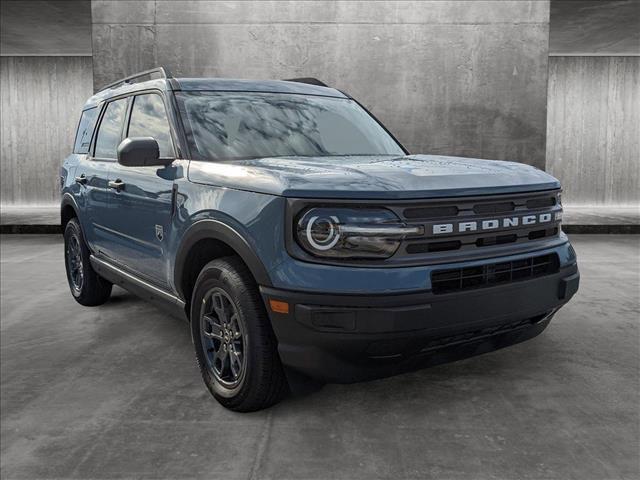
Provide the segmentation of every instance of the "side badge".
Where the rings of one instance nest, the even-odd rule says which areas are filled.
[[[156,223],[155,228],[155,233],[158,240],[161,241],[163,240],[163,229],[162,225],[157,225]]]

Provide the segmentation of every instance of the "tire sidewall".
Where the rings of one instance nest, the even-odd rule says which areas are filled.
[[[85,289],[87,288],[87,281],[89,273],[87,269],[87,263],[89,260],[89,256],[84,241],[81,230],[76,220],[72,220],[67,223],[64,234],[64,253],[66,274],[71,293],[76,298],[81,298]],[[84,281],[81,289],[77,290],[74,286],[71,277],[71,273],[69,269],[68,246],[70,240],[72,236],[76,236],[79,246],[82,259],[82,265]]]
[[[197,360],[204,382],[211,393],[218,398],[227,399],[243,397],[251,383],[255,362],[251,346],[252,342],[251,327],[252,320],[244,304],[242,296],[238,291],[238,286],[227,271],[220,267],[206,266],[198,277],[192,298],[191,311],[191,333]],[[228,294],[236,309],[244,328],[243,340],[244,344],[244,354],[247,359],[240,383],[234,387],[230,388],[220,383],[209,369],[201,339],[201,316],[204,305],[203,301],[205,294],[215,287],[222,289]]]

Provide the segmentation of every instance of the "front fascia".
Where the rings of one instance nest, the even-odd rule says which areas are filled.
[[[470,261],[461,261],[437,265],[423,265],[383,268],[327,265],[302,261],[289,256],[269,272],[273,287],[285,290],[333,294],[354,294],[359,295],[396,294],[426,291],[431,289],[431,271],[448,268],[454,265],[457,269],[490,263],[494,260],[504,262],[540,255],[555,253],[559,256],[560,269],[575,264],[576,260],[566,236],[562,233],[558,245],[530,250],[526,253],[511,254],[507,251],[493,257]]]
[[[171,247],[176,253],[172,259],[171,271],[175,271],[177,253],[188,230],[199,221],[210,220],[224,223],[240,235],[264,268],[267,278],[258,276],[257,280],[261,285],[285,290],[345,294],[389,294],[430,290],[430,274],[432,270],[454,264],[458,266],[469,266],[487,263],[494,259],[505,261],[532,255],[556,252],[559,256],[561,268],[576,262],[564,233],[550,239],[533,241],[522,251],[500,246],[485,250],[481,258],[473,259],[461,257],[453,259],[440,256],[429,262],[423,261],[410,265],[369,265],[325,264],[293,257],[288,251],[292,238],[292,218],[289,200],[282,197],[224,188],[215,188],[181,179],[179,184]],[[174,286],[179,292],[178,279],[173,279]]]
[[[304,262],[325,264],[339,267],[350,266],[362,268],[389,268],[408,266],[432,265],[498,257],[556,247],[566,242],[566,237],[560,236],[560,223],[563,211],[560,202],[560,190],[515,194],[489,195],[458,198],[393,201],[371,200],[367,201],[312,199],[287,199],[287,209],[285,223],[286,233],[285,240],[287,250],[290,256]],[[312,255],[301,247],[295,237],[295,225],[304,212],[311,207],[336,208],[382,208],[393,212],[399,220],[409,226],[423,228],[424,234],[408,237],[391,257],[383,260],[358,260],[324,258]],[[405,212],[437,209],[443,207],[456,209],[456,214],[431,219],[424,215],[414,218],[408,218]],[[409,252],[409,247],[440,245],[442,241],[460,241],[460,247],[449,250],[427,251],[421,253]],[[483,245],[481,249],[474,246],[476,242],[486,238],[515,234],[520,235],[510,244]],[[445,235],[434,234],[434,226],[446,225],[452,228],[472,222],[476,224],[474,231],[456,232]],[[480,214],[473,211],[473,207],[491,207],[501,203],[513,204],[513,211],[509,212]],[[501,223],[495,228],[483,230],[481,224],[488,219],[500,222],[504,219],[518,219],[517,227],[504,227]],[[528,201],[550,200],[553,204],[543,208],[529,208],[525,206]],[[526,235],[537,231],[549,229],[549,235],[531,242]],[[525,225],[522,219],[530,219],[535,216],[536,221]]]

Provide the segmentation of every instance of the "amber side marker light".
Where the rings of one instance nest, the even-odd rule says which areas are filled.
[[[287,302],[276,300],[270,299],[269,302],[270,307],[273,312],[277,313],[288,314],[289,312],[289,305]]]

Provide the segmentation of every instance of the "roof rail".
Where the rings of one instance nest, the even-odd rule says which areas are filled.
[[[328,87],[328,85],[318,79],[311,77],[303,77],[299,78],[285,79],[285,81],[295,82],[308,84],[325,87]]]
[[[132,75],[125,77],[107,85],[99,89],[98,92],[124,84],[129,83],[137,83],[130,81],[137,78],[159,74],[162,78],[167,79],[171,79],[172,75],[170,71],[167,67],[158,67],[153,69],[148,70]]]

